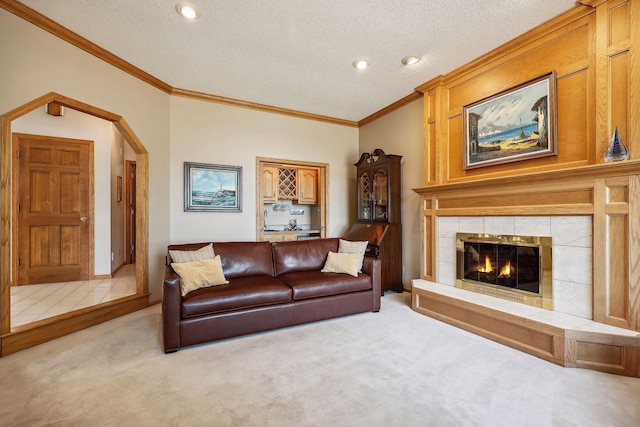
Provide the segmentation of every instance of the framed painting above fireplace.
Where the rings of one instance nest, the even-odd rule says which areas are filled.
[[[557,155],[556,128],[556,74],[554,70],[550,73],[463,107],[463,141],[464,147],[463,168],[469,169],[540,157]]]

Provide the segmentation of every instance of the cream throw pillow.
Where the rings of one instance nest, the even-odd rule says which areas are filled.
[[[344,273],[352,275],[350,276],[358,277],[358,266],[360,262],[360,255],[356,253],[339,253],[329,252],[324,266],[321,272]]]
[[[338,253],[356,253],[360,254],[360,257],[358,271],[361,272],[364,258],[366,251],[367,246],[369,242],[367,241],[349,241],[340,239]]]
[[[213,249],[213,245],[211,242],[210,244],[201,248],[197,250],[192,251],[174,250],[169,251],[170,256],[173,263],[181,263],[206,259],[214,258],[215,254]]]
[[[206,259],[195,261],[171,264],[172,268],[177,272],[181,279],[181,292],[183,297],[190,292],[200,288],[220,285],[229,283],[225,277],[222,268],[220,256],[219,255],[214,258]]]

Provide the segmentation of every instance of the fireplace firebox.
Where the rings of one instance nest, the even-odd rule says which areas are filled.
[[[522,236],[457,233],[457,252],[456,268],[457,274],[456,286],[465,289],[548,309],[553,309],[551,267],[551,237],[535,236]]]

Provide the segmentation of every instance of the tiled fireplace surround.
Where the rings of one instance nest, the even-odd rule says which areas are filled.
[[[556,311],[588,319],[592,319],[592,222],[590,216],[517,216],[489,217],[444,217],[439,219],[438,228],[437,251],[438,256],[437,267],[438,283],[455,286],[456,277],[455,264],[456,258],[456,232],[530,236],[552,236],[553,307]]]
[[[615,165],[598,165],[518,176],[492,178],[428,186],[414,189],[421,197],[421,278],[413,281],[412,309],[565,367],[578,367],[631,376],[640,377],[640,174],[640,162],[630,161]],[[553,311],[523,305],[516,302],[455,288],[456,236],[458,232],[552,237]]]

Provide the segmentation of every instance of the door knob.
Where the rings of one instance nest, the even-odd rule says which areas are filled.
[[[87,221],[87,217],[86,216],[82,216],[81,218],[80,216],[80,220],[83,222],[86,222]]]

